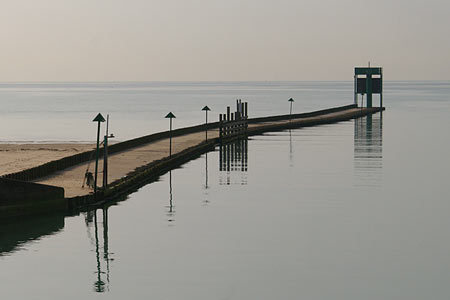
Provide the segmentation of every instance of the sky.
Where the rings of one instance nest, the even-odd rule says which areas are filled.
[[[382,66],[386,80],[450,80],[450,1],[446,0],[338,0],[93,0],[0,0],[0,81],[237,81],[320,80],[352,80],[354,66],[366,66],[370,60],[372,66]]]

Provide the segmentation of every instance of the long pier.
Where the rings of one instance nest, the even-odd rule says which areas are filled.
[[[221,143],[226,143],[239,138],[275,131],[334,123],[357,118],[382,111],[385,108],[359,108],[355,104],[307,113],[245,119],[246,125],[240,130],[224,136],[221,135],[222,126],[219,122],[183,128],[154,134],[118,143],[108,147],[108,178],[110,185],[94,194],[92,189],[83,185],[84,175],[90,164],[93,156],[93,151],[88,151],[46,163],[33,168],[2,176],[0,182],[7,186],[19,186],[19,187],[3,194],[0,190],[0,213],[15,216],[45,211],[82,209],[90,206],[97,205],[129,193],[141,186],[155,180],[165,173],[204,153],[212,150]],[[46,201],[42,201],[42,206],[32,199],[17,201],[17,193],[24,193],[27,197],[31,192],[46,190],[46,186],[49,190]],[[169,136],[172,136],[172,155],[169,156]],[[53,190],[57,199],[48,200]],[[3,200],[14,194],[14,200]],[[19,184],[25,181],[24,188]],[[103,165],[101,157],[99,165]],[[60,193],[64,188],[63,197]],[[205,133],[208,129],[207,139]]]

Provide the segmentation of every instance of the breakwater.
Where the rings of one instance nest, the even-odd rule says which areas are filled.
[[[137,168],[128,171],[125,176],[121,176],[95,195],[89,190],[85,190],[77,195],[66,196],[64,206],[69,210],[80,209],[94,205],[98,205],[128,193],[143,185],[155,180],[163,174],[204,153],[212,150],[221,143],[226,143],[243,136],[249,136],[261,134],[265,132],[333,123],[360,117],[384,110],[384,108],[357,108],[355,104],[301,114],[285,115],[248,119],[248,127],[244,130],[224,137],[212,136],[207,142],[203,138],[196,142],[192,140],[190,146],[186,146],[170,157],[166,154],[163,158],[140,164]],[[88,162],[93,156],[94,151],[89,151],[44,164],[27,170],[3,176],[2,178],[28,181],[47,176],[51,176],[57,172],[59,178],[70,175],[72,167]],[[216,130],[221,126],[220,122],[206,124],[162,132],[118,143],[108,147],[108,151],[111,156],[115,154],[126,154],[132,149],[146,145],[151,148],[152,143],[174,137],[188,136],[207,130]]]
[[[258,129],[253,127],[247,129],[249,135],[256,134],[272,129],[273,130],[299,127],[306,126],[320,125],[319,120],[312,122],[303,122],[299,123],[299,119],[303,119],[315,117],[332,113],[345,111],[358,107],[354,104],[311,112],[288,115],[283,115],[253,118],[249,118],[247,122],[250,124],[260,124],[262,128]],[[95,150],[92,150],[73,155],[56,160],[31,168],[21,171],[8,174],[1,176],[3,178],[24,181],[29,181],[48,176],[55,173],[91,160],[95,157]],[[176,137],[192,133],[202,132],[207,129],[210,130],[219,128],[220,122],[212,122],[212,123],[176,129],[170,131],[165,131],[136,138],[121,142],[108,146],[108,153],[113,154],[157,141],[169,138],[169,136]],[[360,111],[362,115],[379,111],[379,108],[366,108]],[[264,125],[264,123],[270,122],[285,121],[290,119],[295,120],[289,124],[268,124]],[[100,151],[100,157],[102,157],[104,151]]]

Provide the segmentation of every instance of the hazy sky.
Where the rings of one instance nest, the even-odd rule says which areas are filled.
[[[450,80],[450,1],[446,0],[321,0],[80,0],[0,0],[0,81],[96,81],[135,80],[139,81],[252,80],[352,80],[354,66],[370,64],[384,67],[385,78],[393,80]]]

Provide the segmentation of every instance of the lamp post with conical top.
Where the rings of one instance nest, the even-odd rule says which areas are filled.
[[[206,116],[205,127],[206,129],[205,134],[206,140],[207,142],[208,134],[208,111],[212,110],[207,106],[204,106],[202,109],[202,111],[205,111]]]
[[[94,119],[93,122],[98,122],[97,138],[96,157],[95,171],[94,184],[94,194],[96,194],[97,190],[97,185],[98,169],[99,151],[99,147],[100,129],[100,123],[105,121],[104,117],[103,117],[100,112]]]
[[[294,100],[295,99],[291,98],[288,100],[290,103],[290,111],[289,115],[290,113],[290,118],[289,118],[291,121],[292,109],[292,108]]]
[[[169,149],[169,157],[171,157],[172,140],[172,119],[177,117],[171,112],[169,112],[165,117],[165,118],[169,118],[170,120],[170,133],[169,138],[170,142]]]

